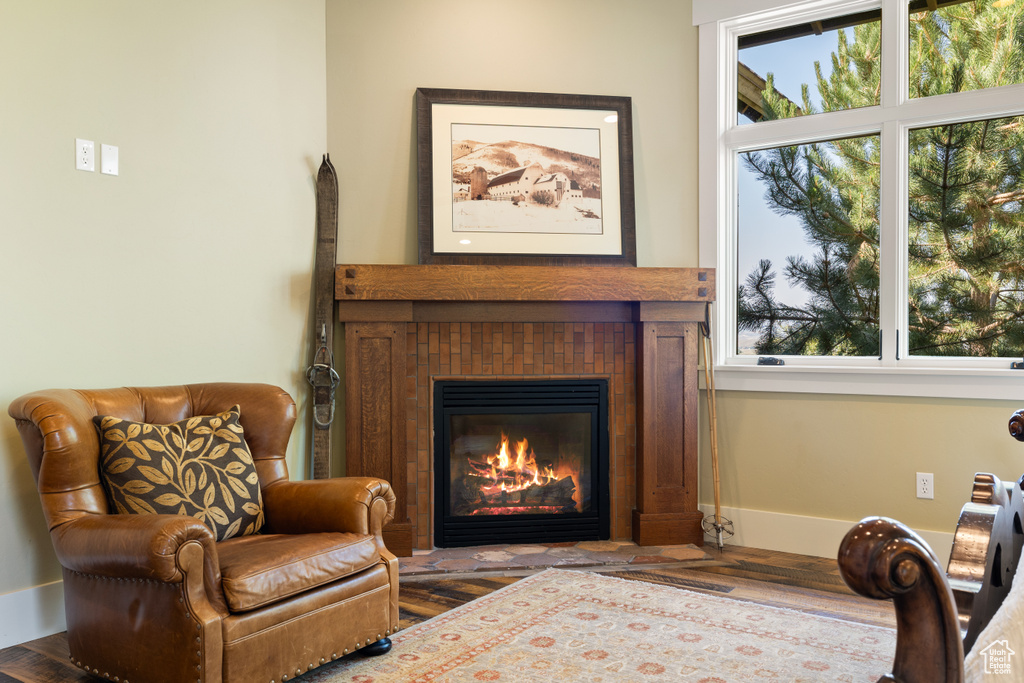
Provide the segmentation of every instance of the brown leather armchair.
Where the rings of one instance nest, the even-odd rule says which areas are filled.
[[[398,630],[398,562],[382,543],[381,529],[394,513],[395,497],[387,482],[369,477],[289,482],[284,453],[296,416],[294,401],[284,390],[267,385],[218,383],[170,387],[40,391],[13,401],[8,412],[16,420],[33,472],[58,560],[63,568],[68,640],[72,662],[90,673],[125,683],[283,682],[357,649],[378,655],[390,649],[389,635]],[[240,422],[258,474],[266,522],[258,534],[217,541],[209,528],[193,516],[113,514],[99,472],[100,444],[93,416],[110,415],[144,423],[165,424],[240,407]]]

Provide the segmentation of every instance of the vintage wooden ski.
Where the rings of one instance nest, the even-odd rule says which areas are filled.
[[[338,186],[336,173],[328,155],[324,155],[317,177],[316,190],[316,240],[313,285],[314,308],[312,338],[312,360],[307,372],[307,379],[312,387],[313,419],[312,473],[315,479],[331,478],[331,426],[334,417],[335,391],[340,378],[334,367],[333,348],[334,304],[335,299],[334,282],[336,263],[336,246],[338,219]]]

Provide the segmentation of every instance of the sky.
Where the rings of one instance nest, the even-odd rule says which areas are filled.
[[[738,238],[738,280],[741,285],[762,258],[771,260],[776,277],[776,298],[783,303],[798,306],[807,299],[806,292],[789,287],[782,272],[788,256],[800,254],[810,256],[813,247],[804,237],[803,231],[797,219],[777,215],[770,210],[764,201],[765,187],[740,162],[738,176]],[[762,77],[772,72],[776,90],[802,107],[801,84],[808,83],[810,99],[816,108],[820,108],[820,98],[817,93],[814,61],[820,61],[824,77],[828,77],[831,72],[831,54],[838,44],[837,31],[828,31],[819,36],[808,36],[741,50],[738,57],[740,61]],[[749,118],[738,116],[739,125],[750,124]]]

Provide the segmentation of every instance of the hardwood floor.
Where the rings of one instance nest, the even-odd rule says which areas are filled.
[[[713,559],[670,564],[649,564],[627,570],[602,568],[603,573],[622,578],[663,584],[862,622],[888,626],[895,625],[891,604],[855,596],[846,586],[839,575],[835,560],[731,546],[722,553],[708,549]],[[402,578],[400,594],[400,625],[407,628],[519,580],[525,573],[515,575],[465,574]],[[62,633],[0,650],[0,683],[96,683],[99,679],[85,674],[69,663],[66,635]]]

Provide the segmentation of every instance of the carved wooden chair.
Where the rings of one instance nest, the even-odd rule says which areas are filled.
[[[1024,593],[1012,596],[1011,591],[1024,546],[1024,476],[1016,482],[1003,482],[990,473],[978,473],[975,477],[971,500],[962,508],[946,572],[926,542],[902,523],[883,517],[866,518],[848,532],[841,545],[838,557],[840,573],[849,586],[863,596],[894,601],[897,624],[897,647],[891,672],[879,679],[879,683],[962,683],[965,679],[965,656],[978,642],[978,637],[1001,608],[1024,612],[1024,604],[1006,605],[1007,597],[1024,599]],[[1009,422],[1012,437],[1024,442],[1024,411],[1017,411]]]

